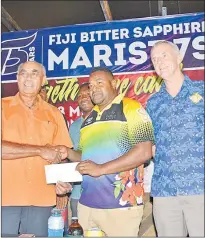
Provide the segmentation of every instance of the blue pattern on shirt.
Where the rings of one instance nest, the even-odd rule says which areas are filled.
[[[147,111],[151,118],[153,123],[155,137],[156,151],[154,160],[155,164],[154,169],[154,174],[152,180],[152,185],[151,194],[153,197],[162,196],[191,195],[204,194],[204,81],[192,81],[185,74],[185,79],[179,93],[174,98],[166,91],[165,84],[163,84],[160,91],[152,96],[147,103]],[[203,97],[196,105],[190,98],[194,93],[197,93]]]
[[[83,122],[83,118],[81,117],[79,118],[72,123],[69,129],[69,133],[73,143],[74,149],[75,150],[79,149],[78,148],[80,137],[80,129]],[[81,195],[81,188],[82,188],[80,184],[75,184],[77,185],[73,185],[73,189],[70,197],[73,199],[79,199]]]

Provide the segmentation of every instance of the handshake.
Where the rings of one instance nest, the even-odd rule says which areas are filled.
[[[68,157],[68,150],[71,149],[67,147],[62,145],[56,146],[47,145],[40,147],[40,149],[39,156],[44,159],[50,163],[59,163],[64,160]]]

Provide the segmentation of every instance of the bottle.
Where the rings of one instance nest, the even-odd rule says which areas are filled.
[[[72,217],[72,222],[70,226],[69,225],[69,230],[68,232],[69,236],[76,236],[83,237],[83,230],[81,226],[78,222],[78,218],[76,217]]]
[[[104,235],[104,233],[102,232],[103,231],[98,228],[90,228],[92,229],[88,229],[88,231],[87,231],[85,236],[88,237],[103,237]]]
[[[64,227],[64,222],[61,212],[61,210],[55,208],[51,211],[51,215],[48,220],[48,237],[63,237]]]

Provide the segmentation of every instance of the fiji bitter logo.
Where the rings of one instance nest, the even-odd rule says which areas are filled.
[[[19,65],[24,62],[27,61],[34,61],[35,59],[35,47],[31,46],[35,39],[36,39],[37,33],[37,32],[30,36],[21,38],[11,39],[3,41],[2,41],[1,45],[2,51],[2,60],[1,62],[2,76],[7,75],[11,75],[16,73]]]

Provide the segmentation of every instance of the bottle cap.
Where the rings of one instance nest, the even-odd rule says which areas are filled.
[[[53,215],[60,215],[61,213],[61,211],[59,209],[55,208],[53,208],[51,212]]]

